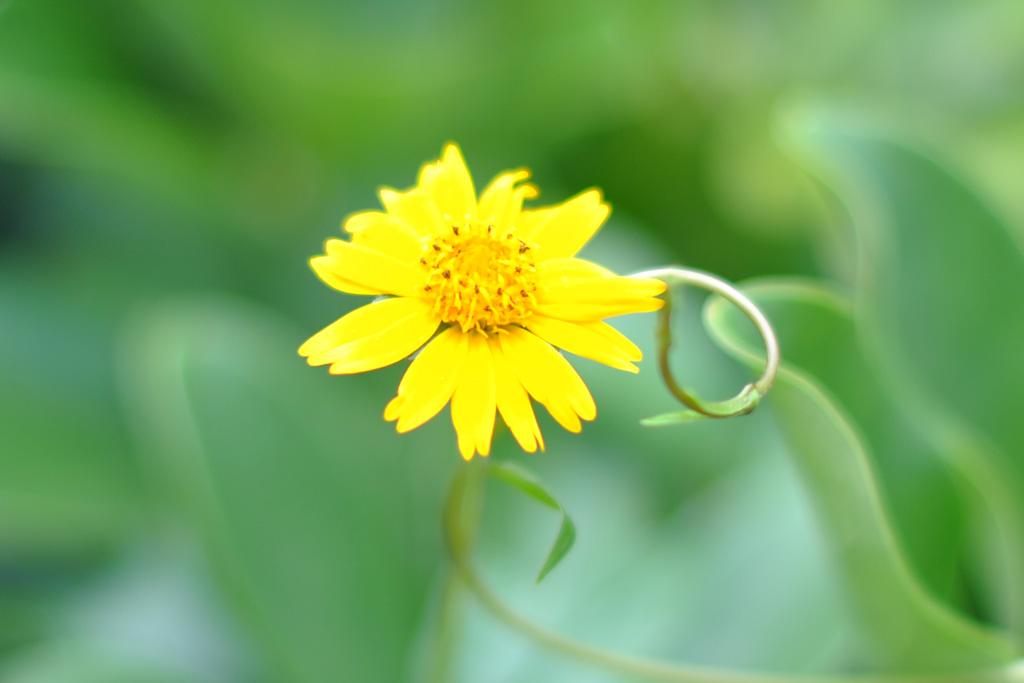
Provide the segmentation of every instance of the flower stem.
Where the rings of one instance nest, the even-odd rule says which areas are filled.
[[[1024,661],[997,668],[949,673],[883,676],[864,675],[852,676],[824,676],[816,674],[795,674],[777,675],[688,666],[662,660],[639,657],[602,650],[586,643],[557,633],[526,618],[504,602],[495,592],[490,589],[476,571],[470,558],[473,537],[477,528],[483,500],[486,469],[470,464],[457,472],[450,488],[443,516],[444,532],[455,570],[470,591],[490,613],[507,626],[541,646],[559,655],[605,672],[612,672],[628,676],[628,680],[668,683],[1024,683]]]
[[[437,617],[429,648],[420,665],[416,680],[425,683],[446,683],[451,680],[455,657],[462,624],[461,614],[462,598],[466,588],[460,580],[456,569],[452,567],[447,570],[437,610]]]

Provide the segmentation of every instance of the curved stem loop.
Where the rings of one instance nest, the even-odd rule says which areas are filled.
[[[659,369],[666,385],[673,396],[691,411],[699,416],[714,418],[734,417],[751,413],[773,384],[780,365],[780,352],[777,339],[766,317],[749,299],[733,286],[710,274],[694,270],[671,267],[636,273],[634,277],[660,279],[669,286],[664,295],[665,305],[660,311],[658,332],[659,352]],[[670,351],[672,343],[671,316],[673,305],[671,290],[672,285],[689,285],[699,287],[722,297],[739,308],[754,324],[762,338],[766,351],[766,359],[764,371],[758,380],[745,386],[735,397],[722,401],[705,401],[696,396],[694,392],[679,385],[672,373],[670,363]],[[686,415],[672,414],[644,421],[648,425],[665,424],[687,419]]]
[[[530,620],[505,603],[485,582],[475,569],[470,556],[482,509],[485,479],[492,469],[485,463],[471,463],[457,470],[446,500],[443,517],[444,536],[456,573],[485,608],[507,626],[553,652],[604,672],[612,672],[625,676],[626,680],[668,683],[1024,683],[1024,661],[999,668],[928,674],[844,676],[840,675],[755,673],[700,667],[606,651],[576,639],[562,635]]]

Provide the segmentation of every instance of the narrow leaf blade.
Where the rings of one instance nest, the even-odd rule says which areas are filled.
[[[564,508],[544,486],[538,479],[524,469],[515,465],[491,463],[489,471],[492,475],[549,508],[560,513],[560,522],[557,535],[536,578],[536,583],[540,583],[564,558],[574,545],[576,537],[575,525]]]

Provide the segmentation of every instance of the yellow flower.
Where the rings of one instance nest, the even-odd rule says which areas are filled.
[[[596,264],[574,257],[609,215],[598,190],[589,190],[553,208],[522,209],[523,200],[538,195],[525,169],[498,175],[478,198],[458,147],[449,143],[439,161],[423,166],[416,186],[407,192],[380,189],[384,212],[371,211],[353,215],[344,222],[352,241],[328,239],[325,255],[311,258],[311,267],[325,283],[345,293],[388,296],[349,313],[305,342],[298,351],[312,365],[330,365],[331,374],[359,373],[387,366],[407,357],[429,342],[410,364],[384,414],[402,434],[432,419],[449,401],[460,452],[465,459],[489,454],[496,409],[526,452],[545,448],[530,397],[541,403],[562,426],[575,433],[597,413],[587,386],[555,347],[633,373],[641,350],[601,319],[622,314],[657,310],[665,285],[657,280],[620,277]]]

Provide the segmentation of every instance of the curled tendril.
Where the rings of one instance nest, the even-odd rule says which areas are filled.
[[[658,333],[659,355],[659,370],[668,389],[688,410],[665,414],[642,420],[646,426],[656,426],[690,421],[703,418],[725,418],[749,414],[756,408],[760,400],[769,390],[774,382],[780,363],[780,352],[776,337],[766,317],[748,298],[731,285],[707,273],[681,268],[665,268],[637,273],[635,277],[651,278],[663,280],[669,287],[664,294],[665,306],[660,310]],[[766,350],[766,361],[764,371],[759,379],[747,385],[733,398],[722,401],[708,401],[701,399],[692,391],[681,386],[672,374],[669,357],[672,344],[671,319],[673,304],[671,289],[673,285],[687,285],[699,287],[722,297],[739,308],[754,324],[761,336]]]

